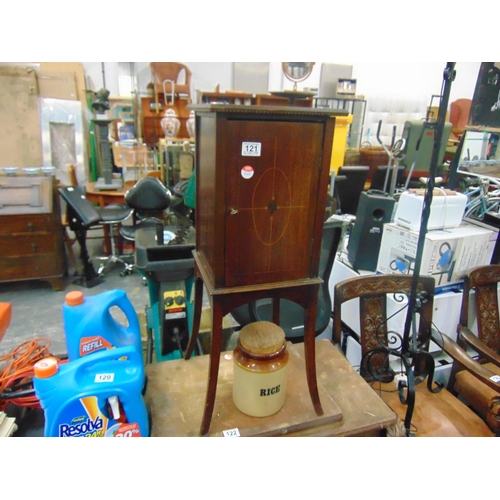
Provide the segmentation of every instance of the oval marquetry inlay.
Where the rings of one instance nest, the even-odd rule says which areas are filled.
[[[284,172],[278,168],[271,168],[264,173],[257,183],[254,189],[252,199],[252,214],[254,229],[257,236],[263,244],[271,246],[277,243],[283,236],[286,232],[290,220],[292,203],[291,194],[291,187],[288,179]],[[271,193],[269,189],[264,189],[264,186],[272,186]],[[279,186],[279,190],[275,190],[276,186]]]

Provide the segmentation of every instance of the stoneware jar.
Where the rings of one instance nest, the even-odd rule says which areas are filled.
[[[240,332],[236,348],[233,353],[233,402],[240,411],[250,416],[263,417],[275,414],[283,407],[285,401],[288,359],[289,355],[287,351],[284,331],[277,325],[271,322],[261,321],[246,325]]]

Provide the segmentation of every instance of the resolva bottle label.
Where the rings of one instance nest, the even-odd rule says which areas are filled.
[[[89,396],[75,401],[66,408],[61,417],[62,421],[58,427],[58,437],[141,437],[140,426],[136,423],[121,423],[108,418],[101,411],[99,407],[97,396]]]

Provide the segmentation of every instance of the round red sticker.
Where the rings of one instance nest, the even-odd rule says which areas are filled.
[[[241,170],[241,174],[244,179],[249,179],[254,175],[254,171],[253,167],[246,165],[248,166],[244,166]]]

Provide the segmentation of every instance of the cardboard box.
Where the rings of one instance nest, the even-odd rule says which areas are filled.
[[[85,110],[87,106],[87,98],[86,89],[88,88],[94,90],[93,85],[87,85],[87,80],[85,74],[84,67],[82,62],[39,62],[39,70],[44,72],[63,73],[69,73],[73,74],[76,80],[77,94],[77,98],[82,104],[82,106]]]
[[[461,224],[464,214],[467,201],[467,196],[458,192],[447,190],[434,190],[427,230],[444,229],[457,227]],[[401,195],[395,211],[394,222],[400,226],[416,231],[420,229],[425,191],[421,189],[403,192]]]
[[[500,264],[500,237],[499,239],[500,228],[492,225],[487,222],[480,221],[472,218],[465,218],[463,222],[465,224],[470,224],[479,227],[485,228],[491,230],[492,234],[490,240],[488,251],[492,255],[491,260],[486,264]]]
[[[421,261],[420,274],[434,276],[436,283],[436,294],[461,289],[464,273],[468,270],[480,265],[488,264],[491,260],[494,248],[491,243],[492,231],[488,229],[465,224],[458,227],[446,230],[437,230],[429,231],[426,235]],[[419,233],[399,226],[393,223],[389,223],[384,226],[379,256],[377,264],[377,273],[388,274],[412,274],[415,264]]]
[[[38,88],[40,97],[44,98],[48,98],[68,100],[78,100],[78,95],[75,76],[71,73],[62,73],[43,71],[37,71]]]
[[[0,65],[0,107],[1,111],[0,130],[0,167],[6,166],[31,167],[43,165],[41,121],[37,79],[35,69],[29,66],[13,65]]]

